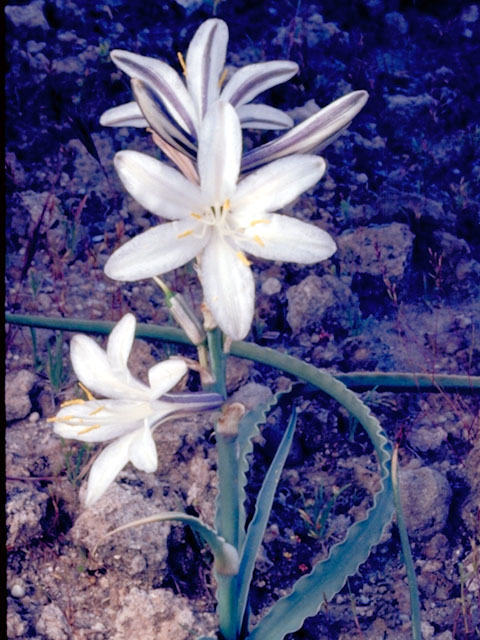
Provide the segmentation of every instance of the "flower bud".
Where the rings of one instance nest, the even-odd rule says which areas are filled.
[[[174,318],[178,324],[184,331],[193,344],[197,346],[203,343],[206,338],[205,332],[200,322],[186,301],[182,294],[178,293],[174,293],[171,296],[166,298],[167,303]]]

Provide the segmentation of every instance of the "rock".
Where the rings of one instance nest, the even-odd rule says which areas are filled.
[[[51,603],[44,606],[36,625],[36,631],[44,636],[45,640],[67,640],[71,637],[70,626],[61,609],[55,603]]]
[[[250,375],[250,372],[253,366],[253,362],[242,358],[237,358],[229,355],[226,365],[226,385],[228,392],[232,393],[238,389],[241,385],[246,383]]]
[[[427,225],[433,224],[434,226],[455,224],[456,218],[455,214],[449,210],[445,211],[441,202],[429,198],[422,194],[411,193],[399,190],[393,187],[387,184],[380,192],[376,204],[379,210],[382,219],[393,219],[403,210],[410,212],[414,217],[416,221],[421,221]]]
[[[389,13],[385,14],[384,18],[385,22],[391,29],[395,31],[399,34],[404,35],[408,33],[409,27],[408,23],[404,16],[398,12],[394,11]]]
[[[14,373],[7,373],[5,381],[5,395],[6,415],[7,421],[22,419],[28,415],[32,407],[29,395],[36,381],[36,377],[33,372],[26,370],[22,370]]]
[[[36,490],[34,486],[30,487],[15,487],[9,494],[7,498],[6,509],[7,546],[13,549],[21,547],[25,544],[29,546],[32,538],[40,538],[42,534],[41,518],[45,516],[48,494]]]
[[[38,27],[44,30],[48,30],[50,27],[44,15],[44,0],[35,0],[25,6],[5,6],[5,14],[16,27],[30,28],[32,29]]]
[[[191,638],[191,629],[199,623],[194,619],[188,599],[173,594],[170,590],[163,589],[156,589],[145,591],[137,587],[133,587],[121,597],[111,636],[112,640],[129,640],[139,638],[143,640],[160,640],[164,639],[187,640]],[[210,615],[210,623],[203,633],[215,633]]]
[[[269,387],[251,381],[239,389],[231,398],[232,402],[237,402],[243,404],[247,411],[256,408],[258,405],[269,401],[273,395]]]
[[[422,426],[417,429],[415,429],[408,435],[408,439],[411,446],[417,450],[423,452],[436,450],[447,440],[448,434],[442,427],[438,426],[429,427],[425,426]]]
[[[262,284],[261,289],[263,294],[270,296],[278,293],[282,290],[282,285],[279,279],[272,277],[268,277]]]
[[[290,287],[287,292],[288,306],[287,321],[295,335],[302,331],[313,331],[321,329],[346,332],[351,328],[357,302],[349,287],[336,277],[329,275],[322,276],[310,275],[297,285]]]
[[[403,125],[408,122],[422,117],[432,109],[437,108],[437,100],[428,94],[424,93],[416,96],[409,96],[401,94],[390,95],[385,96],[387,104],[387,110],[386,114],[390,120],[394,119],[398,125]]]
[[[28,628],[28,623],[24,620],[22,618],[20,614],[12,609],[10,606],[7,611],[6,622],[6,631],[8,639],[17,638],[25,638],[27,637],[26,633]]]
[[[452,493],[450,486],[446,478],[437,471],[428,467],[421,467],[417,469],[404,469],[399,471],[399,484],[405,520],[409,535],[415,538],[429,537],[443,529],[446,524]]]
[[[351,275],[357,273],[390,278],[401,279],[405,274],[406,269],[410,262],[413,245],[414,235],[406,224],[395,222],[390,224],[362,227],[342,233],[337,240],[339,250],[337,255],[341,261],[341,274]]]

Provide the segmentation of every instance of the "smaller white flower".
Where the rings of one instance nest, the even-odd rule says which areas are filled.
[[[200,25],[189,45],[184,66],[185,82],[172,67],[158,59],[121,50],[112,50],[111,57],[116,66],[132,78],[132,87],[136,100],[110,109],[101,115],[100,124],[104,126],[118,126],[151,127],[161,139],[191,157],[195,157],[200,127],[209,107],[218,99],[231,103],[236,108],[242,127],[265,129],[284,129],[293,126],[293,120],[281,110],[262,104],[251,104],[252,100],[265,90],[288,80],[298,72],[298,64],[285,60],[269,61],[247,65],[235,71],[222,89],[228,40],[228,28],[225,22],[219,19],[209,19]]]
[[[156,426],[174,413],[186,413],[220,406],[221,398],[216,394],[167,394],[187,372],[187,366],[183,360],[173,358],[155,365],[148,372],[148,386],[132,376],[127,365],[134,338],[136,321],[132,314],[127,314],[117,324],[112,331],[105,351],[92,339],[84,335],[75,335],[71,342],[71,359],[73,368],[79,380],[88,392],[88,401],[79,399],[65,402],[55,417],[49,419],[54,425],[54,432],[63,438],[91,442],[101,442],[113,440],[101,453],[92,466],[89,476],[86,501],[88,507],[101,497],[124,466],[130,461],[140,470],[148,472],[156,471],[158,464],[157,452],[152,433]],[[91,393],[102,396],[106,399],[95,399]]]

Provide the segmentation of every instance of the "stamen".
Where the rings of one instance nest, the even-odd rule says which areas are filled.
[[[190,229],[177,235],[177,238],[181,239],[182,238],[186,237],[192,234],[193,233],[193,229]]]
[[[88,400],[91,401],[91,400],[95,400],[95,398],[91,392],[80,382],[78,382],[79,387],[83,390],[86,395]]]
[[[252,263],[247,259],[245,255],[242,251],[238,251],[236,254],[236,255],[243,264],[248,267],[251,266]]]
[[[265,244],[261,238],[257,235],[255,235],[254,237],[253,235],[253,240],[259,245],[263,247]]]
[[[61,408],[68,407],[68,406],[84,404],[86,402],[82,399],[78,398],[79,399],[74,399],[66,401],[60,404]]]
[[[73,415],[61,416],[57,415],[49,418],[48,417],[46,421],[50,423],[52,422],[59,421],[68,421],[75,418],[76,416]]]
[[[100,406],[94,410],[88,415],[93,416],[99,413],[104,409],[105,409],[105,406]]]
[[[100,424],[97,424],[90,426],[78,432],[77,435],[82,435],[87,433],[93,430],[100,428],[101,425]]]
[[[258,224],[264,223],[265,224],[270,224],[271,222],[270,220],[264,219],[258,219],[260,220],[255,220],[251,222],[249,226],[252,227]]]
[[[181,52],[177,52],[177,56],[184,75],[185,76],[187,76],[187,69],[185,61],[182,53]]]
[[[198,220],[202,220],[203,215],[193,212],[189,215],[194,218]]]
[[[223,70],[218,82],[219,89],[220,88],[221,88],[226,78],[228,72],[226,66]]]
[[[230,210],[230,200],[227,198],[224,202],[222,209],[225,211],[226,210]]]

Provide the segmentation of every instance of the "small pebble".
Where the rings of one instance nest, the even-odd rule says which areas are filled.
[[[25,589],[23,585],[17,583],[17,584],[13,585],[11,589],[11,595],[16,598],[23,598],[25,595]]]
[[[38,422],[40,416],[38,412],[35,411],[31,413],[29,417],[29,422],[34,423]]]

